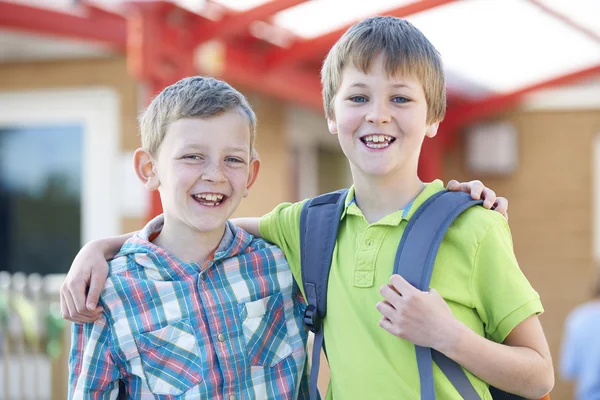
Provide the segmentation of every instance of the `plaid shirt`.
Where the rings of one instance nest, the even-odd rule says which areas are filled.
[[[200,265],[182,263],[166,251],[152,244],[147,238],[162,228],[162,217],[157,217],[138,234],[127,241],[110,265],[109,276],[101,296],[104,315],[92,324],[74,324],[70,358],[69,399],[115,399],[123,387],[128,398],[143,399],[308,399],[306,348],[307,333],[303,324],[304,304],[282,251],[276,246],[255,238],[228,222],[225,234],[211,261],[201,270]]]

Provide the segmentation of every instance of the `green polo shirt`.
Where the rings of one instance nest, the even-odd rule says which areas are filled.
[[[356,399],[420,399],[419,380],[414,345],[390,334],[378,325],[381,315],[374,306],[382,299],[379,288],[390,280],[397,248],[407,223],[415,212],[429,197],[444,189],[440,180],[429,184],[406,209],[395,212],[370,225],[354,200],[354,189],[349,190],[345,210],[342,215],[329,278],[327,317],[324,321],[324,332],[331,377],[327,399],[345,400]],[[454,315],[478,334],[501,343],[515,326],[530,316],[544,311],[538,296],[521,271],[514,254],[511,236],[507,222],[500,214],[480,207],[472,207],[459,216],[447,232],[438,252],[430,286],[436,288],[449,305]],[[299,224],[303,202],[281,204],[260,220],[261,236],[283,248],[297,282],[301,283]],[[462,399],[452,385],[434,363],[434,377],[437,396],[441,399]],[[491,399],[487,385],[467,371],[467,375],[482,399]]]

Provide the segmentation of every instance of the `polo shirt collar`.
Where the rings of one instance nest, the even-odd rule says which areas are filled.
[[[444,186],[441,180],[436,180],[430,183],[426,183],[423,191],[405,207],[398,211],[386,216],[376,223],[380,224],[394,226],[399,225],[402,220],[409,221],[419,207],[430,197],[439,191],[444,190]],[[356,202],[354,184],[348,191],[345,202],[345,207],[341,215],[340,220],[341,220],[347,215],[353,215],[361,217],[365,217]]]

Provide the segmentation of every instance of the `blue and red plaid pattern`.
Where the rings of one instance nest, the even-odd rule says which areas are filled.
[[[109,276],[100,300],[105,314],[93,324],[74,324],[70,358],[69,399],[116,399],[120,386],[125,388],[127,398],[144,399],[308,399],[306,351],[307,333],[303,324],[304,303],[282,251],[278,247],[259,239],[228,223],[224,237],[214,256],[203,271],[197,263],[182,263],[169,253],[148,241],[149,237],[162,228],[162,217],[156,217],[137,235],[128,240],[110,266]]]

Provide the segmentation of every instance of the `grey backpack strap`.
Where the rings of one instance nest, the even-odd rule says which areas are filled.
[[[408,223],[397,251],[393,273],[402,275],[410,284],[423,291],[429,290],[430,283],[437,252],[447,230],[455,219],[466,209],[483,202],[479,200],[472,200],[469,194],[453,192],[442,191],[429,198],[415,213]],[[415,346],[420,380],[421,400],[432,400],[436,399],[434,384],[432,363],[433,359],[465,400],[480,400],[479,396],[473,387],[459,364],[433,349],[419,346]]]
[[[321,349],[324,345],[324,335],[322,323],[327,311],[327,283],[340,220],[348,190],[344,189],[316,197],[306,202],[301,210],[300,221],[300,241],[302,282],[307,302],[307,306],[304,317],[304,321],[309,330],[316,334],[313,346],[311,371],[309,387],[310,393],[310,400],[315,400],[319,397],[317,385],[317,380],[320,363]]]

